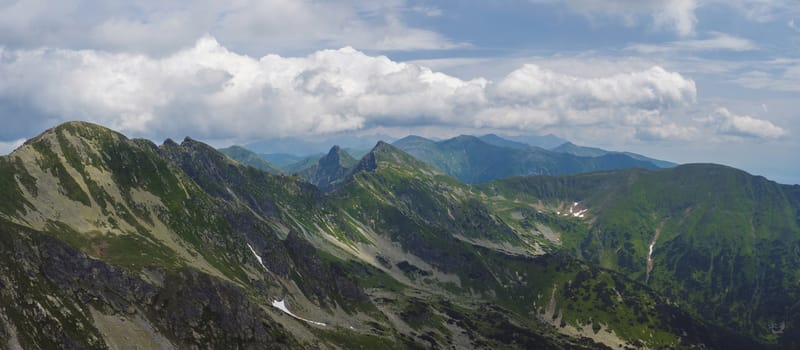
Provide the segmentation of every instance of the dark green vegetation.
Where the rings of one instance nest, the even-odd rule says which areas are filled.
[[[616,270],[652,288],[696,315],[701,315],[728,328],[742,331],[764,341],[782,343],[788,347],[797,347],[800,330],[800,270],[800,186],[781,185],[728,167],[706,164],[694,164],[658,171],[632,170],[561,177],[513,178],[484,186],[487,192],[519,198],[534,198],[551,204],[579,202],[581,207],[589,208],[593,221],[563,229],[573,238],[564,241],[564,250],[602,267]],[[647,262],[652,243],[652,261]]]
[[[595,156],[579,156],[568,153],[550,151],[516,142],[502,139],[494,135],[487,135],[480,138],[472,136],[462,136],[438,142],[415,136],[410,136],[397,141],[394,145],[415,157],[466,183],[480,183],[513,176],[570,174],[602,170],[633,168],[651,169],[659,167],[646,159],[637,159],[629,155],[620,153],[607,153]]]
[[[161,147],[145,140],[133,140],[93,124],[69,123],[47,131],[0,161],[0,309],[0,345],[12,348],[104,348],[133,343],[143,348],[275,348],[412,349],[439,348],[536,349],[705,348],[722,349],[797,348],[798,308],[800,186],[784,186],[728,168],[710,165],[689,165],[666,170],[626,170],[561,177],[514,178],[472,187],[388,144],[379,143],[358,162],[336,146],[302,175],[272,174],[230,159],[207,145],[188,138],[179,144],[168,140]],[[478,140],[460,138],[458,148],[500,157]],[[314,323],[297,319],[272,306],[280,300],[295,314]],[[648,263],[648,248],[655,241],[652,263]]]

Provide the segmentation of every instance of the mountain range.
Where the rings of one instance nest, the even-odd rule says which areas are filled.
[[[454,138],[438,142],[416,136],[409,136],[393,143],[398,148],[466,183],[480,183],[507,177],[534,175],[560,175],[602,170],[633,168],[655,169],[661,167],[641,155],[636,158],[624,153],[607,152],[597,155],[587,156],[561,151],[552,151],[503,139],[495,135],[488,135],[481,137],[463,135]]]
[[[0,160],[0,340],[5,347],[31,349],[69,348],[381,348],[396,349],[441,348],[599,349],[636,348],[786,349],[800,347],[800,288],[800,186],[786,186],[730,168],[711,164],[694,164],[665,168],[622,154],[604,154],[602,160],[566,161],[550,153],[583,159],[593,159],[549,151],[537,157],[587,173],[559,176],[518,176],[495,162],[496,170],[479,165],[476,155],[457,155],[456,149],[499,158],[511,150],[469,136],[431,143],[421,140],[377,144],[358,161],[336,146],[302,174],[273,173],[242,163],[193,138],[157,145],[147,140],[130,138],[96,124],[72,122],[47,130]],[[528,165],[540,149],[517,148],[515,171]],[[430,153],[429,161],[402,149],[409,144]],[[604,169],[610,164],[642,165],[632,169]]]
[[[507,177],[530,175],[549,175],[570,174],[601,170],[636,168],[652,169],[673,167],[678,164],[651,158],[628,152],[615,152],[594,148],[578,146],[551,135],[535,137],[518,138],[531,143],[517,142],[491,133],[480,137],[464,135],[441,141],[436,141],[413,135],[396,141],[392,144],[422,161],[466,183],[480,183]],[[293,156],[285,154],[257,154],[242,147],[234,146],[219,150],[243,164],[274,172],[273,168],[289,174],[297,173],[316,185],[320,185],[317,179],[310,176],[325,165],[320,164],[322,156]],[[348,158],[361,158],[365,152],[353,149],[343,150],[338,146],[334,146],[338,154],[346,154]],[[562,142],[549,150],[533,144],[550,145],[557,142]],[[271,159],[277,166],[264,162]],[[347,172],[339,171],[340,176]]]

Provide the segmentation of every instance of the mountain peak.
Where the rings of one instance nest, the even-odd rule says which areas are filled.
[[[318,161],[319,167],[333,167],[350,168],[354,166],[358,161],[351,156],[338,145],[334,145],[327,154]]]
[[[390,144],[383,141],[378,141],[377,143],[369,153],[372,154],[389,154],[397,152],[402,152],[401,150]]]
[[[392,146],[387,143],[381,140],[377,142],[375,147],[376,149],[380,147],[390,146]]]
[[[211,154],[216,157],[220,157],[225,158],[224,154],[221,153],[214,148],[200,141],[195,140],[188,136],[183,139],[183,141],[179,144],[170,139],[165,140],[163,144],[162,143],[162,148],[179,148],[202,152]]]
[[[334,188],[350,171],[358,162],[338,145],[334,145],[327,154],[318,160],[316,164],[302,171],[300,175],[323,191],[327,191]]]
[[[68,121],[52,128],[48,129],[36,136],[28,140],[23,144],[27,145],[37,143],[44,139],[52,139],[56,138],[58,134],[68,133],[79,138],[87,140],[97,140],[101,138],[127,139],[125,136],[115,131],[100,125],[88,122],[78,121]]]
[[[419,170],[430,173],[440,173],[427,164],[418,160],[401,149],[383,141],[379,141],[373,149],[358,162],[353,171],[355,173],[361,171],[373,171],[385,167],[405,168]]]
[[[181,144],[176,143],[170,139],[165,140],[159,149],[162,155],[178,163],[182,160],[188,159],[205,164],[235,163],[235,161],[221,152],[203,142],[197,141],[189,137],[185,137]]]

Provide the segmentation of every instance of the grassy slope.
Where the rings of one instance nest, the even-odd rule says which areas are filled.
[[[652,287],[694,312],[733,329],[755,335],[767,342],[797,342],[791,335],[800,320],[800,310],[797,306],[800,262],[798,216],[800,209],[797,186],[784,186],[728,167],[698,164],[659,171],[634,170],[560,177],[535,177],[503,180],[483,187],[490,193],[502,193],[506,196],[540,200],[554,208],[563,203],[578,202],[589,210],[590,219],[564,229],[564,249],[570,253],[604,267],[616,270]],[[658,231],[658,238],[654,245],[653,270],[648,273],[647,255]],[[783,334],[774,334],[768,328],[774,325],[784,325],[788,327]]]
[[[729,333],[696,321],[643,285],[629,280],[621,275],[598,269],[565,256],[526,257],[509,255],[454,239],[454,235],[465,235],[471,227],[456,227],[441,223],[449,221],[436,215],[445,212],[454,217],[453,222],[475,224],[474,232],[488,233],[497,232],[499,236],[488,238],[503,239],[502,231],[513,238],[513,230],[493,216],[482,216],[457,205],[459,195],[465,198],[475,196],[468,187],[441,175],[391,146],[384,144],[366,156],[359,166],[363,171],[354,174],[347,186],[333,193],[335,200],[342,208],[352,208],[350,215],[372,223],[372,230],[385,233],[407,250],[444,272],[458,275],[460,285],[441,285],[459,300],[469,300],[477,294],[481,300],[489,300],[502,308],[505,315],[516,319],[537,315],[559,327],[580,328],[587,324],[593,327],[593,332],[610,331],[619,337],[652,345],[679,347],[700,341],[712,344],[724,342]],[[682,341],[676,335],[684,332],[693,336]],[[542,327],[541,323],[533,322],[529,327]],[[452,196],[444,201],[435,195]],[[548,312],[551,296],[554,309]],[[480,209],[489,211],[481,204]],[[413,198],[413,205],[407,198]]]

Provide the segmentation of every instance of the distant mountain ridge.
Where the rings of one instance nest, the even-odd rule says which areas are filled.
[[[245,144],[244,147],[256,153],[263,154],[288,154],[302,157],[306,157],[311,155],[324,154],[334,145],[338,145],[345,149],[349,149],[370,150],[379,140],[392,141],[396,139],[388,135],[377,134],[359,136],[349,135],[341,136],[343,135],[324,136],[309,140],[298,138],[289,137],[272,139]]]
[[[635,153],[607,151],[597,148],[579,146],[552,135],[523,137],[519,136],[514,138],[525,142],[514,141],[494,134],[487,134],[479,137],[464,135],[450,139],[437,141],[414,135],[407,136],[393,143],[415,157],[467,183],[479,183],[512,176],[535,175],[557,175],[626,168],[660,168],[676,166],[676,164],[643,156]],[[315,174],[321,169],[327,169],[330,165],[320,166],[322,155],[300,156],[279,153],[257,154],[242,147],[235,146],[220,150],[241,163],[274,173],[280,172],[300,175],[317,185],[328,184],[338,179],[329,177],[334,174],[342,175],[347,172],[340,169],[336,171],[330,170],[327,175]],[[356,161],[349,152],[355,152],[360,156],[365,152],[351,148],[345,151],[339,146],[337,151]],[[274,161],[276,164],[261,162],[258,158]],[[558,142],[562,142],[548,150],[541,146],[550,146]],[[364,140],[359,140],[350,143],[358,143]]]
[[[559,136],[551,134],[547,134],[545,135],[496,135],[503,139],[546,149],[550,149],[558,146],[569,141]]]
[[[261,156],[243,147],[237,146],[230,146],[230,147],[219,149],[220,152],[244,165],[250,166],[262,170],[275,174],[280,173],[279,168],[270,163]]]
[[[516,149],[522,150],[529,149],[533,147],[542,148],[546,148],[540,146],[532,145],[528,143],[513,141],[506,139],[494,134],[489,134],[478,137],[482,142],[500,147]]]
[[[554,152],[571,154],[584,157],[597,157],[609,154],[622,154],[635,159],[649,162],[660,168],[668,168],[676,166],[678,164],[667,161],[651,158],[634,153],[628,152],[620,152],[608,151],[598,148],[579,146],[567,141],[566,143],[562,144],[550,150]]]
[[[453,138],[437,142],[417,136],[410,136],[396,141],[393,145],[420,159],[467,183],[480,183],[507,177],[534,175],[557,175],[627,168],[636,168],[653,169],[659,166],[643,159],[636,159],[631,156],[621,153],[607,152],[595,157],[584,157],[571,154],[551,151],[541,148],[503,139],[495,135],[486,135],[481,138],[473,136],[463,135]]]

